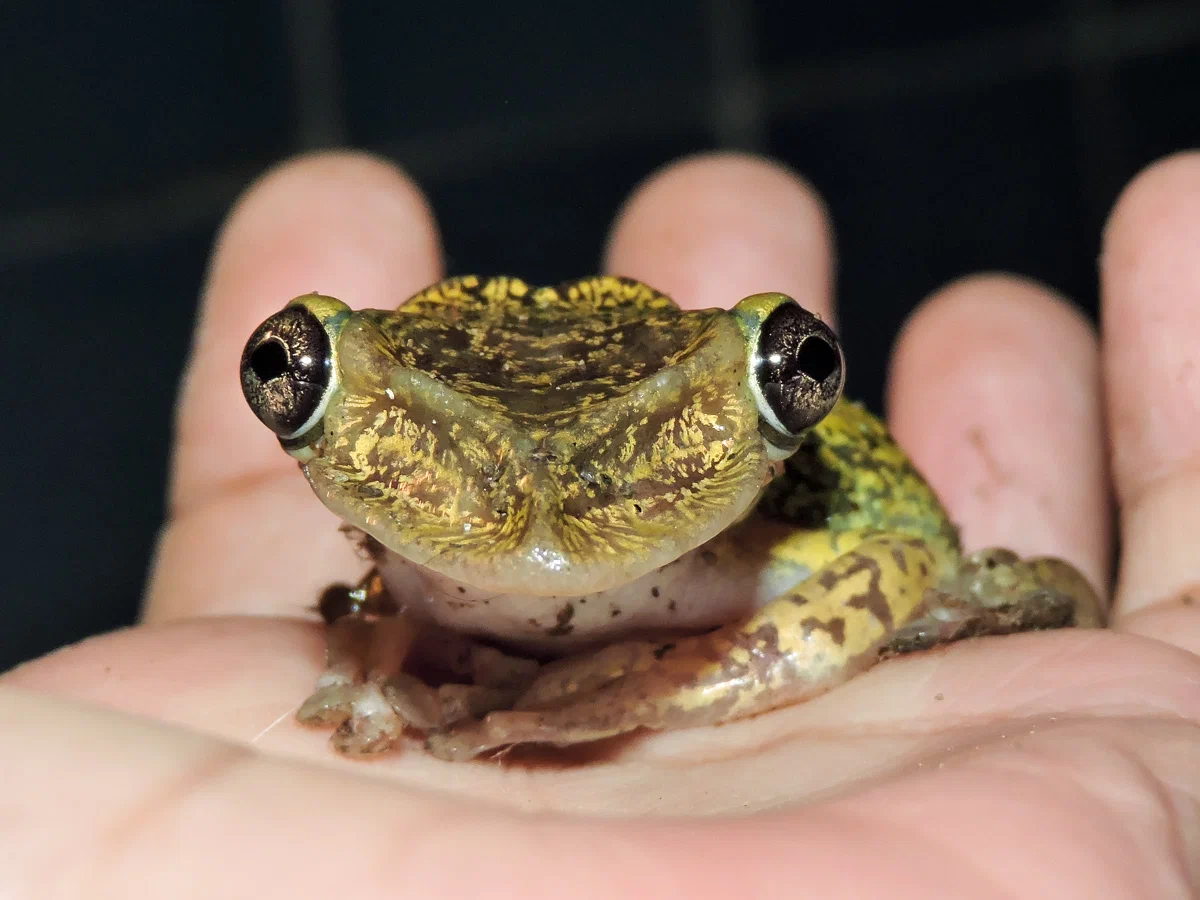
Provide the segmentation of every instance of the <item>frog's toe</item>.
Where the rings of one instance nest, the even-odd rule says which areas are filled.
[[[1014,631],[1069,627],[1104,627],[1105,608],[1101,597],[1082,573],[1067,561],[1049,557],[1020,558],[1010,550],[992,547],[976,551],[965,558],[955,580],[946,586],[949,593],[983,611],[981,625],[973,633],[1006,633]]]
[[[350,713],[341,722],[330,739],[332,746],[341,753],[352,756],[373,754],[385,751],[394,746],[403,734],[405,723],[389,702],[378,685],[366,684],[353,689]]]
[[[399,740],[406,724],[377,684],[340,684],[322,685],[301,706],[297,714],[298,721],[302,724],[315,727],[335,727],[335,731],[330,740],[335,749],[347,755],[361,755],[381,752],[390,748]]]
[[[427,752],[435,758],[447,761],[463,761],[473,759],[485,753],[521,741],[514,739],[505,739],[506,729],[501,729],[502,734],[498,736],[490,735],[483,720],[467,722],[460,722],[448,730],[433,732],[427,735],[425,745]]]
[[[297,712],[297,718],[302,724],[318,727],[338,727],[352,715],[355,694],[360,689],[358,685],[346,684],[332,684],[319,687],[311,696],[306,699]]]
[[[361,718],[351,717],[330,736],[330,744],[339,753],[349,756],[366,756],[389,751],[401,737],[402,727],[393,727],[399,720],[392,722],[379,720],[371,717]]]

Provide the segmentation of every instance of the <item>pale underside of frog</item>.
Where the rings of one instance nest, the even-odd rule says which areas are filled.
[[[730,309],[687,311],[645,284],[616,277],[587,278],[553,287],[532,287],[515,278],[465,277],[441,281],[391,311],[359,310],[317,293],[297,298],[254,331],[241,360],[241,385],[252,408],[299,462],[315,493],[360,539],[374,566],[356,587],[333,586],[320,601],[327,624],[327,668],[298,714],[302,723],[334,727],[333,746],[348,754],[378,753],[413,734],[437,757],[458,760],[525,743],[570,745],[637,731],[721,724],[815,697],[893,654],[977,635],[1103,623],[1101,603],[1085,578],[1065,561],[990,549],[963,556],[955,528],[933,492],[874,415],[843,398],[843,353],[831,329],[784,294],[753,294]]]

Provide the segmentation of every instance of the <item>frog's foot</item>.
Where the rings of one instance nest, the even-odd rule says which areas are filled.
[[[404,729],[404,722],[383,694],[383,684],[399,670],[413,637],[413,627],[404,617],[375,620],[356,614],[346,614],[326,625],[326,669],[318,678],[316,690],[299,708],[296,719],[305,725],[336,728],[330,742],[341,752],[357,755],[380,752],[389,748],[398,740]]]
[[[379,684],[364,683],[355,685],[327,686],[320,688],[304,702],[297,717],[304,725],[336,726],[330,741],[335,750],[347,755],[359,756],[383,752],[393,747],[403,735],[406,724],[386,698]]]
[[[1106,610],[1101,598],[1081,572],[1065,560],[1048,557],[1020,558],[1012,551],[1000,548],[988,548],[972,554],[963,561],[957,581],[959,592],[987,609],[1002,611],[1009,621],[1023,629],[1049,627],[1105,627]],[[1059,624],[1042,624],[1048,620],[1047,610],[1067,609]]]
[[[1080,572],[1064,560],[1053,558],[1022,559],[1008,549],[988,548],[974,553],[964,559],[956,577],[936,590],[927,601],[928,613],[896,632],[880,652],[885,656],[924,650],[936,645],[969,637],[1072,627],[1103,627],[1105,620],[1104,606],[1099,596]]]
[[[356,613],[338,617],[326,627],[327,667],[319,678],[315,692],[300,706],[297,717],[302,724],[335,729],[330,741],[336,750],[347,755],[366,755],[387,751],[398,743],[406,731],[444,728],[463,718],[476,718],[493,710],[510,707],[528,685],[539,667],[534,661],[510,657],[497,650],[462,639],[451,668],[473,681],[468,684],[447,683],[435,687],[400,669],[413,655],[413,644],[424,639],[428,631],[402,615],[372,620]],[[430,633],[431,646],[442,648],[438,632]],[[421,647],[427,656],[430,647]]]
[[[384,682],[371,681],[349,685],[324,685],[304,702],[297,717],[303,724],[335,728],[330,740],[334,748],[343,754],[355,756],[380,753],[392,749],[409,729],[427,730],[443,728],[464,718],[476,718],[494,710],[511,706],[518,692],[480,686],[452,684],[432,687],[402,673]]]
[[[934,555],[922,541],[905,537],[875,534],[745,620],[705,634],[665,642],[633,641],[546,666],[511,710],[495,711],[478,720],[464,720],[426,738],[429,753],[443,759],[468,759],[501,747],[533,742],[562,746],[624,734],[640,728],[668,729],[726,722],[817,696],[877,662],[880,645],[895,631],[927,612],[924,604],[937,577]]]

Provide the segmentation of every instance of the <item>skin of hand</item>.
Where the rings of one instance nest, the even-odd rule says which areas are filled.
[[[8,898],[438,896],[541,897],[690,896],[1178,898],[1200,891],[1200,564],[1194,521],[1200,494],[1200,155],[1177,155],[1144,171],[1122,195],[1102,236],[1102,341],[1074,308],[1045,288],[1011,276],[979,275],[950,284],[916,311],[898,340],[889,389],[889,423],[961,523],[966,543],[1065,556],[1106,586],[1115,530],[1124,553],[1112,602],[1112,628],[979,639],[888,662],[815,701],[728,726],[646,736],[583,765],[442,764],[415,750],[368,762],[345,761],[292,719],[322,665],[321,627],[305,608],[328,581],[355,578],[364,564],[238,392],[237,357],[252,328],[294,295],[320,289],[360,306],[390,307],[442,274],[437,228],[418,188],[389,165],[358,154],[329,154],[295,160],[265,175],[235,207],[216,245],[178,415],[170,504],[141,625],[76,644],[8,673],[0,684],[5,790],[0,894]],[[791,172],[761,159],[725,154],[684,159],[647,179],[617,216],[604,268],[648,281],[689,306],[728,305],[752,291],[781,290],[831,317],[833,269],[830,225],[815,193]]]

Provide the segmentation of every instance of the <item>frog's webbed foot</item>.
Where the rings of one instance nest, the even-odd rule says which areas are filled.
[[[702,635],[667,641],[632,641],[545,666],[511,710],[494,711],[478,720],[463,720],[427,738],[430,754],[445,759],[468,759],[502,747],[533,742],[562,746],[615,736],[643,728],[663,729],[722,723],[817,696],[877,662],[879,646],[893,631],[925,613],[924,600],[936,577],[935,556],[922,541],[905,537],[875,534],[745,620]]]
[[[938,587],[927,601],[928,613],[896,632],[880,652],[885,656],[924,650],[936,645],[969,637],[1072,627],[1091,628],[1104,626],[1105,609],[1100,597],[1081,573],[1065,560],[1047,557],[1023,559],[1008,549],[986,548],[964,558],[956,577]]]
[[[507,655],[495,649],[414,621],[399,612],[374,572],[355,588],[336,587],[325,591],[320,608],[326,619],[326,666],[313,693],[301,706],[296,717],[302,724],[335,729],[330,741],[337,751],[350,755],[366,755],[390,750],[408,729],[438,729],[464,718],[481,716],[492,710],[510,707],[537,672],[537,662]],[[468,683],[449,682],[434,686],[403,669],[408,662],[435,659],[447,676],[465,678]],[[329,610],[341,610],[341,615],[329,615]]]

